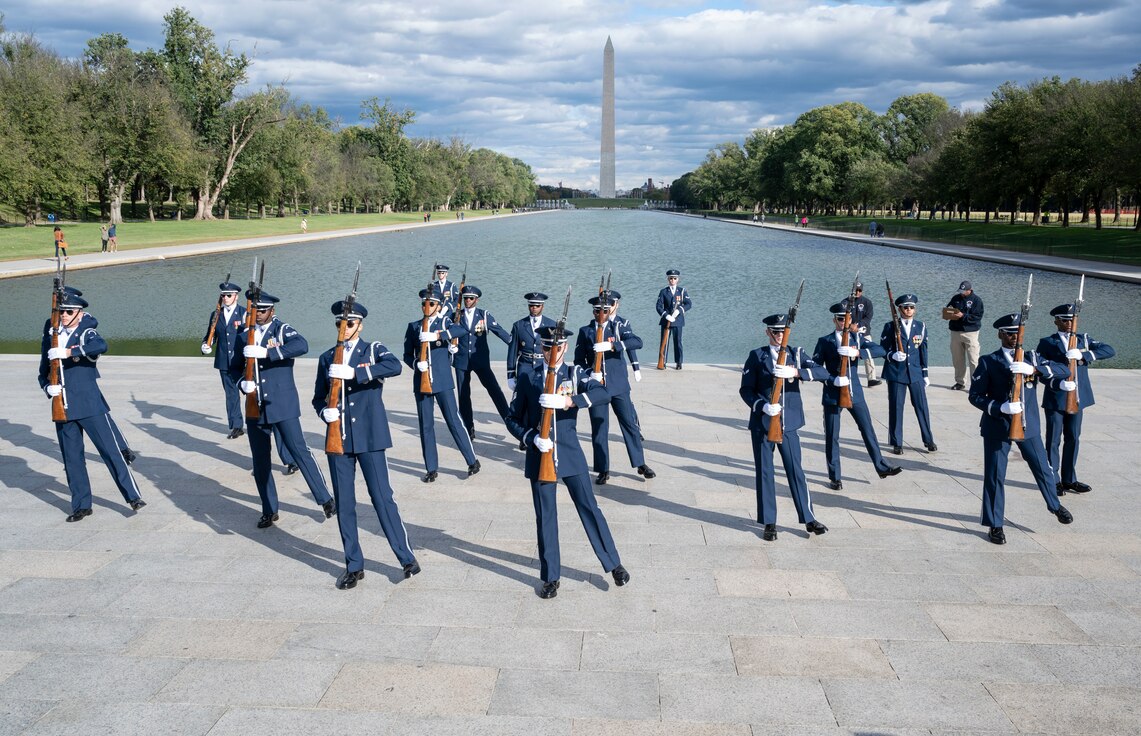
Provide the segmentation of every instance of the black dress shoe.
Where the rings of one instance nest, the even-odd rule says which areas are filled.
[[[235,439],[244,435],[244,430],[240,428],[235,428],[230,431],[227,437],[229,439]]]
[[[520,441],[518,445],[518,449],[524,451],[527,449],[526,444],[522,441]]]
[[[337,513],[336,500],[331,498],[322,505],[322,509],[326,519],[330,518]]]
[[[822,535],[828,531],[828,528],[823,524],[817,521],[811,521],[806,524],[806,530],[811,533],[818,535]]]
[[[1090,492],[1092,489],[1090,485],[1075,481],[1063,485],[1065,489],[1071,492],[1081,494]]]
[[[67,517],[66,518],[66,522],[77,522],[92,514],[92,509],[88,508],[82,508],[77,510]]]
[[[643,476],[647,479],[651,479],[656,477],[656,473],[647,465],[643,464],[636,469],[638,473]]]
[[[1059,506],[1058,510],[1053,513],[1061,524],[1069,524],[1073,522],[1073,515],[1063,506]]]
[[[131,465],[137,458],[137,454],[128,448],[126,448],[121,451],[124,460],[127,465]]]
[[[273,526],[274,522],[279,521],[279,514],[275,513],[273,514],[263,514],[257,523],[257,528],[262,529]]]
[[[957,391],[965,389],[964,384],[959,383],[955,383],[952,387],[952,390],[956,390]],[[998,530],[1001,532],[1001,529]],[[1003,543],[1005,542],[1001,542],[999,543]]]
[[[1001,545],[1006,543],[1006,538],[1003,529],[1000,527],[992,527],[989,531],[988,536],[990,541],[995,544]]]
[[[285,476],[291,475],[299,471],[299,466],[295,464],[287,464],[283,472]]]
[[[677,364],[676,366],[675,364],[675,370],[682,370],[682,366],[681,364]]]
[[[903,453],[902,447],[898,445],[891,446],[891,453],[897,455],[902,455]]]
[[[762,539],[765,541],[775,541],[777,538],[776,524],[765,524],[762,535]]]
[[[418,562],[415,560],[411,563],[404,565],[402,569],[404,578],[407,579],[421,572],[421,568]]]
[[[429,483],[436,481],[438,477],[438,471],[429,471],[421,478],[422,482]]]
[[[604,485],[608,482],[609,478],[609,471],[603,471],[598,474],[596,481],[596,485]]]
[[[1065,484],[1057,483],[1056,488],[1057,496],[1062,497],[1066,495]]]
[[[140,498],[133,501],[129,502],[129,505],[132,510],[137,511],[147,505],[145,501]]]
[[[829,481],[829,487],[833,490],[842,490],[843,486],[842,481],[838,480]]]
[[[880,478],[884,478],[897,475],[902,472],[902,468],[898,466],[888,466],[888,470],[881,472],[877,471]]]
[[[868,381],[867,385],[868,387],[872,387],[880,385],[884,381],[877,379],[873,380]]]
[[[474,428],[469,427],[468,429],[467,427],[467,432],[469,435],[469,439],[470,439],[474,440],[475,436],[475,433]]]
[[[479,459],[473,464],[468,466],[468,477],[472,476],[478,473],[481,469],[481,465]]]
[[[936,452],[938,448],[936,444],[932,442],[932,443],[925,443],[925,449],[930,452]]]
[[[617,565],[611,572],[615,585],[620,587],[625,585],[630,581],[630,576],[627,570],[621,565]]]
[[[539,597],[543,599],[550,599],[556,597],[558,589],[560,584],[558,580],[545,582],[539,592]]]
[[[363,570],[350,571],[346,570],[336,581],[336,588],[344,590],[354,588],[359,580],[363,579],[364,574]]]

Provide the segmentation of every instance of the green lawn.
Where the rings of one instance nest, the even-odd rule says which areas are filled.
[[[119,250],[130,250],[151,247],[300,233],[300,217],[275,218],[241,219],[206,221],[183,220],[179,221],[132,221],[118,225]],[[19,225],[0,226],[0,261],[50,256],[54,253],[53,225],[44,224],[30,228]],[[423,213],[402,212],[386,214],[367,214],[309,215],[308,219],[308,233],[423,222]],[[59,222],[69,246],[69,254],[100,252],[100,222],[68,222]],[[433,212],[433,220],[455,219],[455,212]],[[464,211],[465,219],[491,215],[489,211]]]

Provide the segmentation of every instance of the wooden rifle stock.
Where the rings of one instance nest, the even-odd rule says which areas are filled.
[[[851,305],[849,302],[848,309],[845,314],[841,339],[841,347],[848,347],[851,333],[850,329],[851,323]],[[839,394],[838,405],[842,408],[852,408],[852,402],[850,385],[846,385],[839,388]],[[850,358],[842,355],[840,357],[839,377],[847,377],[849,373]]]
[[[223,307],[223,298],[220,294],[213,321],[210,326],[205,342],[206,345],[213,345],[217,327],[220,321]]]
[[[659,351],[657,367],[658,370],[665,370],[665,363],[668,344],[670,327],[672,323],[667,320],[664,327]]]
[[[247,298],[247,346],[256,346],[256,304],[252,298]],[[260,419],[260,409],[257,388],[252,392],[246,395],[245,411],[247,421]],[[254,382],[256,378],[257,358],[246,358],[244,378],[245,381]]]
[[[431,374],[431,367],[430,364],[428,370],[421,372],[420,377],[419,392],[429,394],[433,393],[432,389]],[[423,307],[424,315],[421,324],[421,332],[427,332],[430,325],[431,319],[429,302],[426,299]],[[419,358],[420,362],[428,362],[430,357],[430,347],[428,342],[421,342],[420,347]]]
[[[327,424],[325,450],[327,454],[344,455],[342,436],[342,418]],[[342,380],[337,378],[330,379],[329,391],[326,402],[326,408],[331,409],[340,408],[340,396],[342,388]],[[337,345],[334,352],[333,363],[338,365],[343,363],[345,338],[347,327],[347,320],[341,320],[338,329]]]
[[[777,443],[783,443],[783,411],[776,416],[771,417],[767,437],[770,442]],[[788,324],[783,332],[776,365],[782,366],[786,365],[788,354],[788,342],[792,324]],[[769,399],[769,404],[780,404],[785,379],[775,379],[771,395]]]
[[[1079,400],[1077,387],[1074,391],[1067,392],[1065,413],[1069,415],[1076,415],[1079,411]],[[1068,349],[1072,350],[1077,348],[1078,314],[1076,310],[1072,319],[1070,335],[1068,342]],[[1078,380],[1078,361],[1072,358],[1069,362],[1070,379],[1076,383]]]
[[[557,482],[557,474],[554,459],[554,447],[552,449],[540,454],[540,463],[538,481],[546,483]],[[544,408],[542,411],[539,432],[539,436],[549,440],[556,409]],[[547,364],[544,383],[544,393],[551,394],[556,392],[558,368]],[[566,345],[555,347],[552,356],[553,362],[558,363],[558,354],[565,353]]]
[[[885,281],[895,333],[896,348],[898,352],[905,352],[902,339],[902,329],[899,315],[892,292],[892,290],[889,283]]]
[[[1008,436],[1010,440],[1019,441],[1025,439],[1024,416],[1023,411],[1010,415],[1011,423]],[[1023,374],[1015,374],[1009,400],[1013,403],[1022,401],[1024,378]],[[1024,353],[1023,346],[1025,320],[1020,322],[1017,334],[1017,340],[1013,355],[1013,362],[1022,362]]]
[[[52,421],[57,422],[66,422],[67,418],[65,402],[62,390],[62,376],[61,361],[54,360],[49,362],[49,372],[48,381],[49,385],[61,386],[61,394],[52,397]],[[57,280],[57,288],[53,290],[51,320],[51,348],[59,348],[61,314],[59,308],[60,291]]]

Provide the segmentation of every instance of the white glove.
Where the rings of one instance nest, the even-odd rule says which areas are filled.
[[[765,403],[762,408],[763,412],[770,417],[774,417],[780,414],[783,408],[778,404]]]
[[[603,380],[603,374],[599,372],[591,372],[590,377],[593,381],[602,382]]]
[[[554,442],[548,438],[544,438],[537,434],[536,435],[533,441],[533,445],[542,453],[548,452],[554,447]]]
[[[859,334],[866,334],[867,330],[867,326],[860,326],[857,330]]]
[[[1000,408],[1001,412],[1009,415],[1022,413],[1023,407],[1022,402],[1008,402],[1003,403]]]
[[[604,341],[600,342],[595,342],[593,348],[595,352],[607,352],[613,350],[613,344],[608,341]]]
[[[898,362],[904,362],[908,359],[906,353],[900,351],[896,351],[891,354],[891,360]]]
[[[344,380],[349,380],[355,378],[355,370],[353,367],[339,363],[330,363],[327,374],[329,378]]]
[[[539,403],[541,407],[551,409],[564,409],[566,406],[566,397],[559,394],[552,394],[544,393],[539,395]]]
[[[321,411],[321,418],[325,423],[330,424],[339,420],[341,416],[340,410],[336,408],[326,408]]]
[[[1071,392],[1076,390],[1077,386],[1076,382],[1068,380],[1063,380],[1060,384],[1060,389],[1066,392]]]
[[[839,356],[850,358],[857,358],[859,355],[859,351],[857,348],[850,346],[840,346],[837,348]]]
[[[1066,355],[1066,360],[1083,360],[1083,355],[1082,351],[1076,348],[1067,350]]]
[[[680,309],[675,308],[672,312],[671,315],[674,319],[678,318],[680,314]]]
[[[429,371],[429,365],[427,361],[416,361],[416,369],[420,371],[421,373],[425,373]]]
[[[672,314],[665,315],[665,319],[669,322],[673,323],[676,319],[676,315]]]
[[[775,378],[780,379],[793,379],[797,377],[797,372],[795,368],[789,365],[782,365],[776,364],[773,368],[772,372]]]
[[[201,353],[205,355],[210,353],[212,351],[212,347],[207,343],[203,343],[200,347]]]
[[[1034,371],[1033,367],[1027,363],[1019,361],[1010,363],[1009,369],[1011,373],[1023,375],[1033,375]]]
[[[845,376],[838,376],[833,379],[833,385],[837,387],[844,387],[849,386],[851,382],[849,377]]]
[[[250,394],[255,392],[257,388],[256,382],[252,381],[246,381],[244,380],[239,383],[239,387],[240,391],[244,394]]]
[[[507,385],[510,391],[514,393],[517,383],[516,378],[507,378]]]
[[[448,352],[451,354],[456,354],[459,350],[458,345],[455,345],[449,344],[448,348]]]
[[[927,387],[930,385],[930,378],[928,377],[924,377],[924,386]]]
[[[262,359],[267,357],[269,351],[264,346],[258,345],[246,345],[243,349],[243,354],[244,358]]]
[[[430,331],[421,331],[419,334],[419,342],[432,342],[436,341],[437,337],[437,333]]]
[[[634,378],[636,382],[640,382],[642,380],[642,376],[640,370],[634,370],[633,373]]]
[[[50,384],[46,386],[46,392],[49,397],[53,398],[62,394],[62,386],[55,384]]]
[[[70,355],[70,349],[65,347],[53,347],[48,350],[47,357],[49,361],[60,360],[66,360]]]

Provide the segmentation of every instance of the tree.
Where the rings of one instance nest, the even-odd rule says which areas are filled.
[[[932,93],[921,93],[897,98],[889,107],[882,122],[888,159],[894,163],[905,164],[913,157],[927,152],[937,145],[939,138],[938,122],[950,109],[946,99]]]
[[[395,110],[387,97],[382,104],[376,96],[362,102],[361,119],[369,121],[373,124],[366,129],[368,137],[374,146],[380,159],[393,173],[395,184],[395,198],[398,203],[407,206],[411,204],[411,195],[413,187],[411,153],[411,146],[404,134],[404,128],[415,120],[415,112],[407,108],[400,111]]]

